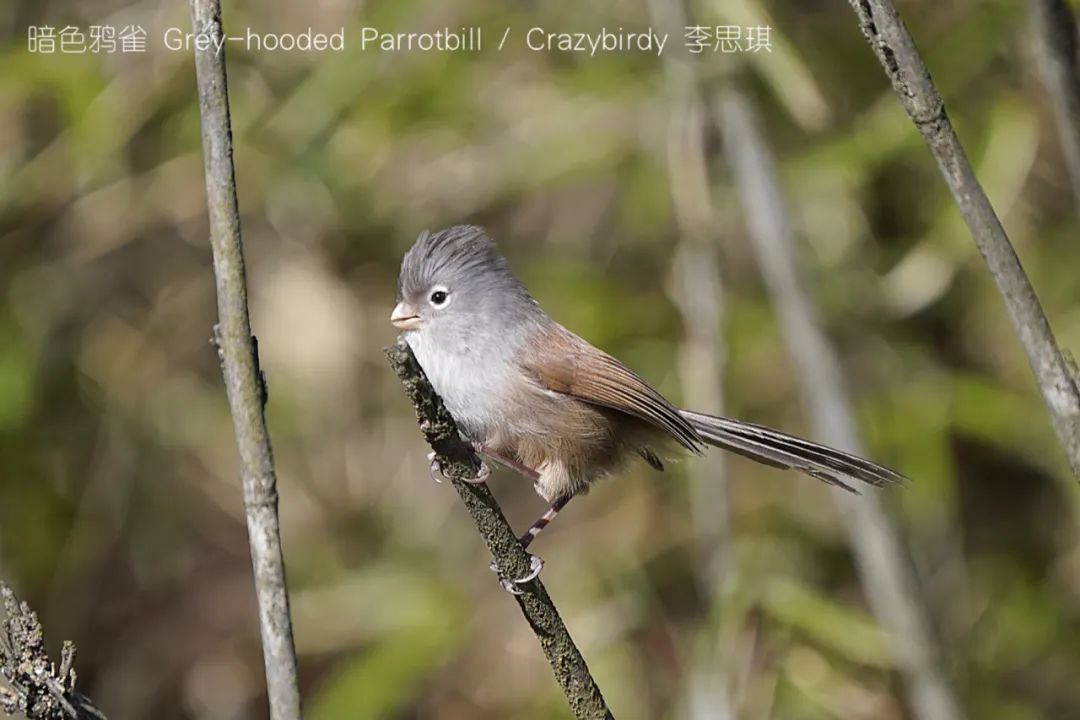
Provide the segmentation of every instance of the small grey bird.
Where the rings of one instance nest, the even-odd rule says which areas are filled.
[[[518,280],[485,232],[476,226],[458,226],[421,234],[402,260],[396,304],[391,317],[463,433],[482,454],[519,471],[534,481],[537,492],[552,505],[520,540],[526,547],[572,497],[586,492],[595,480],[614,471],[628,458],[639,457],[659,471],[665,468],[660,458],[669,445],[700,455],[706,445],[722,448],[774,467],[793,469],[853,492],[852,482],[865,482],[876,486],[903,480],[900,474],[862,458],[751,423],[679,409],[616,358],[599,350],[549,317]]]

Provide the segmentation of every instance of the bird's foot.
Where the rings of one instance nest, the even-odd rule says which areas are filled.
[[[508,592],[514,595],[519,595],[523,594],[522,586],[536,579],[539,575],[544,566],[544,561],[536,555],[528,554],[530,565],[530,570],[524,577],[516,579],[511,579],[507,578],[500,573],[494,560],[489,566],[490,569],[498,574],[500,586]]]
[[[489,466],[481,459],[479,470],[477,476],[473,478],[462,478],[463,481],[470,484],[485,484],[491,473]]]
[[[441,465],[435,452],[430,452],[427,456],[430,462],[430,473],[433,481],[439,484],[443,483],[446,477],[442,470]],[[491,474],[490,468],[481,460],[479,472],[475,478],[461,478],[463,482],[471,484],[484,484]]]

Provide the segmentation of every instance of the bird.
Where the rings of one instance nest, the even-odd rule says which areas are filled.
[[[475,225],[458,225],[433,232],[423,231],[402,259],[391,323],[399,330],[434,389],[478,453],[527,476],[550,506],[519,540],[526,548],[572,498],[586,493],[598,479],[613,474],[635,457],[660,472],[673,448],[700,456],[710,445],[780,469],[791,469],[854,493],[859,483],[882,486],[906,480],[900,473],[855,455],[750,422],[679,408],[621,361],[575,334],[547,314],[520,281],[485,230]],[[511,582],[521,584],[535,577],[542,565],[535,556],[531,575]]]

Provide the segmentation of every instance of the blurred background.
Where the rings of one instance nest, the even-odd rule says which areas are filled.
[[[911,485],[878,493],[911,566],[942,683],[966,717],[1009,720],[1080,717],[1080,498],[1001,300],[920,137],[902,111],[845,2],[749,0],[684,4],[682,22],[664,2],[491,4],[461,1],[225,2],[227,32],[346,32],[342,52],[228,51],[235,152],[255,330],[265,372],[305,708],[308,718],[556,718],[568,713],[533,634],[487,568],[490,557],[452,489],[432,483],[413,412],[384,359],[399,260],[419,232],[465,221],[485,225],[548,313],[635,369],[681,403],[819,438],[758,262],[725,132],[724,98],[738,97],[773,156],[807,296],[837,356],[867,455],[912,477]],[[78,643],[80,687],[113,718],[260,718],[267,710],[235,445],[216,358],[208,340],[216,316],[192,56],[164,47],[164,31],[191,28],[186,2],[14,0],[0,9],[0,575],[40,612],[53,652],[64,638]],[[543,579],[619,718],[916,718],[895,642],[874,614],[838,498],[821,483],[731,457],[679,463],[660,476],[641,463],[572,503],[532,548],[547,561]],[[941,90],[961,138],[1033,281],[1063,348],[1080,348],[1079,219],[1024,2],[1013,0],[904,1],[899,6]],[[524,47],[525,30],[656,29],[675,22],[665,55],[536,53]],[[144,52],[31,53],[29,27],[142,26]],[[362,51],[359,28],[414,32],[482,26],[485,49],[472,53]],[[770,27],[770,51],[686,53],[681,25]],[[491,484],[515,527],[525,528],[545,507],[527,482],[502,472]]]

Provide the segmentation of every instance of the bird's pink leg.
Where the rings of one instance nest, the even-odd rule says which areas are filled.
[[[561,510],[571,499],[572,495],[564,495],[556,498],[545,512],[519,539],[523,548],[527,548],[539,533],[548,526]]]
[[[503,455],[482,444],[475,444],[475,448],[477,452],[497,462],[507,468],[515,471],[535,483],[540,479],[539,473],[520,462],[512,458]]]
[[[568,503],[572,496],[568,495],[556,498],[542,516],[518,539],[525,550],[535,538],[557,515],[562,508]],[[511,580],[504,577],[500,574],[500,585],[511,594],[520,595],[523,591],[518,587],[536,579],[544,566],[543,560],[537,556],[527,553],[530,560],[530,572],[524,577]],[[494,562],[489,566],[493,571],[499,572]]]
[[[527,548],[535,538],[556,516],[559,512],[569,501],[571,496],[561,496],[555,500],[545,512],[519,539],[523,549]],[[535,483],[539,482],[540,476],[538,472],[516,460],[505,456],[481,444],[476,444],[475,448],[477,452],[520,474]],[[509,592],[520,595],[521,591],[517,586],[530,582],[538,576],[544,565],[543,561],[539,557],[530,554],[530,572],[524,577],[511,580],[500,577],[500,584]],[[491,569],[498,572],[493,562]]]
[[[572,495],[564,495],[556,498],[545,511],[519,539],[523,549],[528,547],[540,532],[548,526],[571,499]],[[513,458],[507,457],[477,442],[474,447],[479,454],[491,459],[509,469],[515,471],[535,483],[539,482],[540,476],[538,472]],[[538,576],[544,565],[539,557],[530,554],[531,568],[529,574],[521,578],[510,580],[500,577],[500,582],[505,589],[514,594],[522,593],[516,586],[530,582]],[[464,482],[481,483],[486,481],[490,473],[486,465],[483,465],[479,477]],[[439,481],[435,473],[439,471],[437,460],[432,452],[432,477]],[[492,562],[491,569],[497,572],[497,568]]]
[[[495,461],[501,465],[522,475],[535,483],[539,481],[539,474],[534,470],[514,459],[503,455],[477,442],[474,446],[476,452]],[[464,482],[475,484],[484,484],[490,475],[490,470],[485,463],[481,463],[481,468],[477,477],[469,479],[461,478]],[[439,476],[443,476],[436,456],[433,451],[427,456],[431,462],[431,473],[433,480],[438,483],[442,482]]]
[[[539,533],[548,526],[561,510],[569,501],[573,495],[559,496],[553,501],[547,510],[519,539],[523,548],[527,548]],[[515,460],[501,455],[478,443],[475,447],[478,452],[492,459],[508,468],[518,472],[535,483],[539,482],[541,476],[536,471]]]

